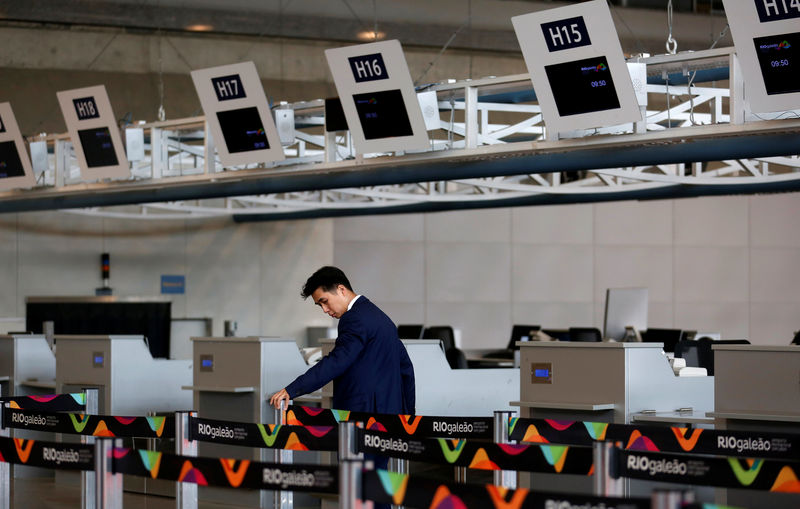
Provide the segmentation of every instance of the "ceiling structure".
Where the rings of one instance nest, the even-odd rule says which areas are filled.
[[[800,189],[800,124],[798,110],[767,116],[748,113],[742,95],[742,76],[728,71],[736,67],[732,47],[637,59],[648,64],[646,121],[557,136],[547,132],[527,74],[432,85],[439,103],[438,126],[430,131],[431,149],[421,153],[354,154],[348,135],[323,134],[322,103],[312,101],[280,106],[293,109],[296,125],[294,142],[285,146],[286,162],[224,169],[213,156],[203,117],[150,123],[132,128],[141,130],[146,141],[144,158],[133,162],[133,179],[89,184],[82,181],[66,134],[41,138],[49,150],[48,168],[37,175],[39,183],[35,189],[0,194],[0,212],[63,209],[82,214],[143,219],[199,218],[229,216],[238,221],[287,219],[632,199],[655,199],[721,194],[792,191]],[[381,13],[378,31],[422,45],[441,45],[430,36],[450,33],[454,48],[519,51],[509,20],[511,15],[559,5],[551,2],[470,1],[474,25],[460,34],[457,22],[465,23],[464,1],[450,0],[439,1],[428,17],[420,17],[432,2],[311,1],[247,2],[192,2],[192,10],[178,0],[133,3],[65,0],[45,17],[45,1],[12,2],[3,6],[5,19],[116,26],[125,28],[183,30],[211,15],[216,33],[228,33],[225,23],[246,35],[317,38],[352,41],[374,13]],[[708,37],[724,27],[724,17],[712,14],[688,15],[674,26],[703,25],[703,40],[692,43],[707,48]],[[635,21],[619,31],[624,48],[644,45],[653,38]],[[636,18],[647,10],[615,7],[616,20]],[[447,29],[433,31],[408,19],[421,19]],[[345,15],[341,23],[318,23]],[[323,31],[308,32],[310,26],[325,26]],[[459,11],[443,5],[458,2]],[[624,44],[626,31],[632,46]],[[477,16],[483,10],[494,15]]]

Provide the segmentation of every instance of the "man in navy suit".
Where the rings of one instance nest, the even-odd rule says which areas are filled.
[[[415,386],[413,366],[402,342],[398,339],[397,328],[390,318],[365,297],[354,292],[345,274],[337,267],[325,266],[311,275],[303,287],[301,295],[305,299],[311,296],[315,304],[330,316],[339,319],[337,340],[332,351],[286,387],[272,395],[269,402],[278,409],[281,402],[318,390],[330,381],[334,380],[333,408],[361,412],[392,414],[415,414]]]

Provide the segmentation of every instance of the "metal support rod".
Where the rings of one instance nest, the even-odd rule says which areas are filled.
[[[292,509],[293,505],[293,492],[284,490],[275,490],[273,493],[273,509]],[[273,461],[278,464],[291,464],[293,461],[293,455],[291,450],[273,449]],[[276,424],[281,425],[285,424],[286,406],[286,401],[281,400],[279,409],[274,409],[274,420]]]
[[[690,490],[667,490],[655,489],[651,495],[651,509],[679,509],[683,507],[687,504],[691,504],[695,502],[694,492]]]
[[[467,468],[465,467],[455,467],[455,482],[462,484],[465,484],[467,481]]]
[[[355,422],[339,422],[339,460],[340,468],[339,491],[339,509],[350,509],[360,506],[359,502],[362,497],[361,492],[361,474],[363,467],[363,454],[357,452],[357,432]]]
[[[81,507],[84,509],[97,509],[96,500],[96,476],[95,472],[87,471],[81,471],[80,475],[81,497]],[[95,415],[99,413],[99,392],[97,388],[84,388],[85,402],[84,413],[88,415]],[[83,444],[94,444],[96,440],[94,436],[80,435],[80,442]]]
[[[389,471],[401,474],[409,474],[409,461],[404,459],[396,458],[389,458],[388,467]],[[393,503],[392,508],[397,509],[402,509],[405,507],[401,505],[394,505]]]
[[[494,411],[494,442],[500,444],[505,444],[509,443],[509,420],[515,413],[511,411]],[[517,485],[517,475],[516,471],[511,471],[503,470],[503,471],[493,471],[493,482],[495,485],[502,486],[507,488],[516,489]]]
[[[466,86],[464,91],[465,95],[465,149],[476,148],[478,144],[478,130],[479,126],[478,117],[478,91],[477,87]]]
[[[175,450],[176,454],[184,456],[197,456],[198,448],[197,441],[190,440],[190,430],[189,419],[197,417],[197,412],[193,411],[179,411],[175,413],[175,429],[176,437]],[[198,488],[196,483],[180,483],[179,481],[176,485],[176,509],[197,509],[198,505]]]
[[[204,126],[205,130],[204,159],[204,173],[208,175],[216,172],[216,154],[215,145],[212,133],[209,126],[209,123],[206,121]]]
[[[95,444],[95,457],[96,497],[95,504],[98,509],[122,509],[122,474],[115,474],[113,471],[113,453],[114,447],[122,447],[122,439],[99,438]]]
[[[594,451],[594,481],[593,486],[594,494],[598,496],[623,496],[623,487],[622,480],[618,475],[617,461],[618,457],[618,448],[615,442],[609,442],[599,441],[594,443],[593,447]]]
[[[11,489],[10,478],[10,464],[5,462],[0,462],[0,509],[10,509],[11,507],[10,493]],[[0,407],[0,437],[10,437],[10,429],[5,427],[4,418],[5,409],[10,405],[4,401]],[[0,396],[2,396],[2,391],[0,388]]]

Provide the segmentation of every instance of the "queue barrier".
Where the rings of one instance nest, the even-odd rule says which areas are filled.
[[[0,461],[11,464],[50,468],[87,471],[95,469],[95,447],[81,444],[69,444],[17,438],[0,437]]]
[[[7,402],[9,407],[14,409],[37,410],[55,412],[71,412],[85,410],[87,402],[86,393],[68,393],[66,394],[38,395],[24,396],[10,396],[0,397],[0,406]]]
[[[519,418],[509,419],[509,439],[526,443],[555,443],[573,445],[590,445],[596,441],[622,442],[624,449],[656,452],[666,452],[783,459],[790,458],[800,458],[800,434],[725,430],[608,423]]]
[[[3,409],[5,426],[12,428],[100,437],[121,437],[154,438],[171,437],[175,436],[175,416],[127,417],[38,411],[30,410],[24,410],[7,407]]]
[[[189,439],[231,445],[265,448],[306,451],[335,451],[339,448],[336,426],[310,426],[242,423],[198,418],[189,418]]]

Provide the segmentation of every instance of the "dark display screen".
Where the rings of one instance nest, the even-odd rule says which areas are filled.
[[[344,131],[348,130],[348,126],[344,112],[339,98],[337,97],[325,99],[324,113],[325,123],[325,128],[326,132]]]
[[[620,108],[620,105],[605,55],[597,57],[545,66],[546,72],[560,116],[566,116]]]
[[[362,127],[365,139],[369,140],[393,137],[412,136],[413,132],[402,95],[402,91],[398,89],[361,94],[357,94],[353,96],[356,108]]]
[[[798,65],[798,45],[800,45],[800,33],[791,33],[762,37],[753,39],[767,93],[770,95],[800,92],[800,69]]]
[[[21,160],[14,141],[7,141],[3,142],[0,142],[0,178],[18,177],[24,175],[24,171]]]
[[[229,153],[236,153],[269,149],[269,145],[261,118],[256,107],[249,107],[240,109],[216,112]]]
[[[115,166],[119,164],[109,129],[106,127],[91,129],[79,130],[78,133],[87,164],[88,168]]]

